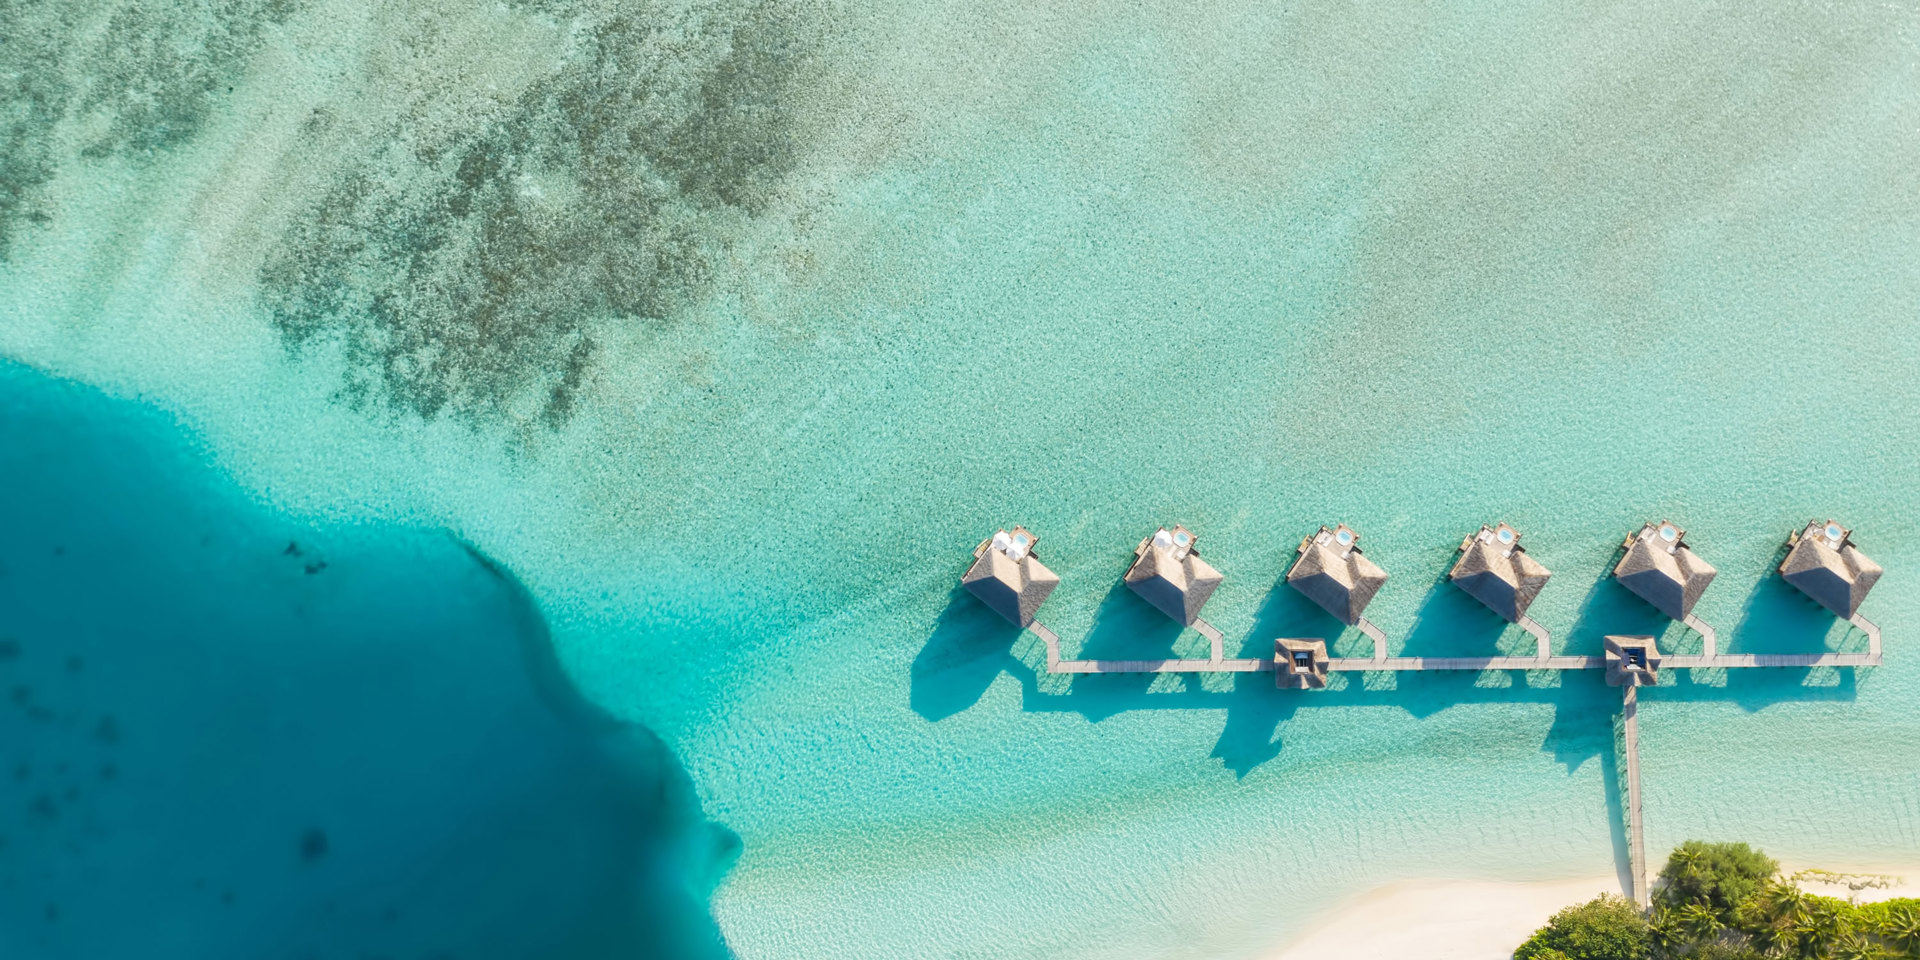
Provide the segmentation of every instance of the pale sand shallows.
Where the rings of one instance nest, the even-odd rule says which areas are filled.
[[[1269,960],[1346,960],[1358,957],[1396,957],[1405,960],[1509,960],[1514,949],[1558,910],[1607,892],[1622,893],[1618,877],[1610,876],[1525,883],[1455,880],[1431,880],[1397,883],[1375,889],[1336,908],[1297,939],[1270,955]],[[1886,887],[1851,891],[1843,884],[1825,884],[1804,880],[1799,884],[1809,892],[1867,903],[1899,897],[1920,897],[1920,866],[1851,868],[1847,872],[1891,876],[1898,881]],[[1803,865],[1786,865],[1786,873],[1801,869]]]
[[[1364,957],[1394,957],[1403,960],[1507,960],[1518,945],[1558,909],[1607,892],[1621,893],[1618,876],[1609,876],[1527,883],[1451,880],[1429,880],[1398,883],[1378,888],[1339,906],[1297,940],[1270,955],[1270,960],[1347,960]]]

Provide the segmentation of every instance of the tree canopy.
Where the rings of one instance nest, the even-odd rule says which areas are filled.
[[[1563,909],[1514,953],[1515,960],[1641,960],[1647,956],[1651,945],[1649,921],[1634,904],[1619,895],[1605,894],[1587,903]]]
[[[1611,894],[1558,912],[1513,954],[1517,960],[1920,960],[1920,900],[1900,899],[1865,905],[1808,893],[1780,875],[1777,862],[1742,843],[1721,844],[1690,841],[1676,849],[1661,872],[1650,913],[1622,898]]]

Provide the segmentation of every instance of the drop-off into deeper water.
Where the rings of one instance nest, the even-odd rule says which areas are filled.
[[[1532,644],[1441,581],[1462,534],[1505,519],[1555,576],[1531,611],[1565,652],[1595,653],[1603,633],[1654,631],[1689,653],[1698,642],[1604,579],[1625,533],[1666,517],[1722,572],[1696,609],[1734,653],[1861,645],[1770,573],[1787,530],[1832,515],[1889,571],[1863,609],[1887,634],[1878,670],[1670,674],[1640,709],[1649,849],[1693,838],[1748,840],[1789,861],[1845,868],[1920,864],[1917,470],[1920,349],[1920,13],[1910,6],[1289,8],[1255,5],[470,2],[30,3],[0,7],[0,357],[0,639],[0,751],[1,945],[9,957],[238,956],[1247,957],[1270,951],[1334,901],[1399,878],[1593,876],[1621,863],[1612,733],[1619,697],[1595,676],[1399,676],[1303,696],[1248,679],[1036,678],[1042,650],[956,590],[971,547],[996,527],[1027,524],[1063,584],[1042,612],[1072,655],[1144,657],[1205,649],[1118,587],[1134,543],[1159,524],[1185,523],[1227,580],[1205,611],[1241,656],[1340,626],[1279,583],[1301,535],[1344,520],[1392,577],[1368,612],[1406,653],[1468,655]]]

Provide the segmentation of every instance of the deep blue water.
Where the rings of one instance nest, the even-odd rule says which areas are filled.
[[[707,894],[738,849],[735,836],[702,818],[686,775],[652,733],[610,720],[578,697],[556,665],[540,613],[512,574],[441,531],[318,524],[279,514],[241,496],[182,427],[158,412],[14,365],[0,364],[0,798],[0,958],[419,958],[726,957],[706,905]]]

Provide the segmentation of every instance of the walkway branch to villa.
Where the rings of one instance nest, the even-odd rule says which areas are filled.
[[[1324,638],[1275,638],[1273,657],[1225,657],[1223,634],[1198,615],[1224,577],[1199,555],[1196,536],[1184,526],[1162,527],[1141,541],[1123,578],[1128,587],[1163,613],[1209,639],[1207,658],[1085,659],[1063,657],[1060,637],[1035,619],[1039,607],[1060,581],[1031,551],[1037,539],[1023,527],[998,532],[978,546],[962,584],[1013,624],[1032,630],[1045,643],[1048,674],[1274,673],[1276,687],[1324,689],[1330,673],[1379,671],[1604,670],[1608,684],[1623,687],[1622,732],[1632,896],[1644,906],[1648,901],[1638,753],[1638,687],[1657,684],[1658,669],[1872,667],[1882,663],[1881,634],[1857,609],[1883,570],[1851,544],[1851,532],[1833,520],[1812,522],[1789,537],[1789,553],[1778,569],[1783,579],[1868,636],[1868,651],[1791,654],[1718,653],[1715,629],[1693,614],[1693,606],[1718,572],[1685,544],[1684,531],[1663,520],[1626,537],[1613,577],[1668,617],[1702,635],[1702,655],[1663,655],[1652,635],[1607,635],[1601,655],[1551,655],[1549,632],[1525,613],[1552,574],[1519,545],[1519,533],[1508,525],[1486,526],[1463,540],[1448,580],[1496,613],[1535,636],[1535,656],[1389,657],[1386,634],[1362,615],[1388,575],[1359,550],[1357,533],[1343,524],[1303,538],[1287,584],[1373,641],[1372,657],[1329,657]]]
[[[1607,668],[1607,656],[1552,655],[1549,632],[1525,613],[1552,573],[1525,553],[1517,531],[1503,522],[1466,537],[1448,580],[1536,638],[1535,656],[1389,657],[1387,636],[1362,613],[1388,575],[1360,551],[1357,533],[1343,524],[1303,538],[1287,584],[1373,641],[1372,657],[1316,657],[1311,669],[1317,673],[1379,671],[1598,670]],[[1140,541],[1123,582],[1158,609],[1209,639],[1207,658],[1081,659],[1064,657],[1058,635],[1034,619],[1039,605],[1059,582],[1030,552],[1036,540],[1024,527],[998,533],[975,549],[976,561],[962,582],[1010,621],[1033,630],[1047,644],[1046,672],[1065,674],[1167,673],[1250,673],[1292,670],[1297,665],[1283,657],[1226,658],[1222,633],[1198,615],[1224,577],[1200,556],[1195,534],[1180,525],[1162,528]],[[1782,577],[1862,631],[1868,639],[1868,651],[1794,654],[1720,654],[1715,629],[1692,613],[1693,605],[1718,571],[1694,554],[1677,527],[1662,520],[1628,537],[1613,575],[1624,586],[1703,637],[1703,654],[1663,656],[1666,667],[1685,669],[1868,667],[1882,663],[1880,629],[1856,611],[1882,570],[1850,543],[1850,532],[1833,521],[1813,522],[1789,539],[1792,548],[1780,569]]]

